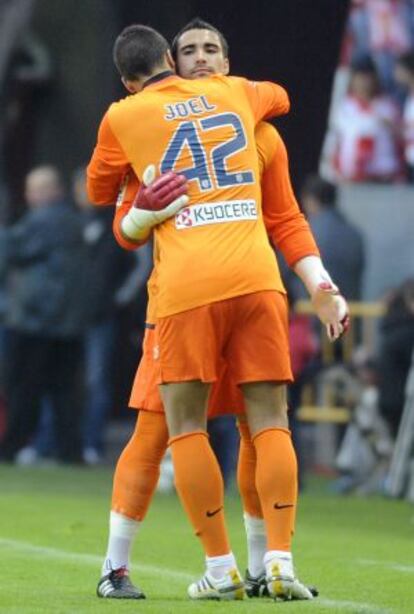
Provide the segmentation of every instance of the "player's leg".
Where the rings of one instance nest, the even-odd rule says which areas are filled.
[[[205,406],[209,387],[199,381],[176,383],[161,386],[170,435],[170,446],[174,468],[176,488],[183,506],[196,534],[200,538],[206,557],[207,572],[202,579],[189,587],[189,597],[196,599],[235,599],[243,597],[243,586],[229,542],[224,517],[224,485],[221,472],[217,460],[209,443],[206,428]]]
[[[156,412],[140,411],[134,433],[121,454],[116,467],[114,477],[111,510],[111,514],[126,517],[135,523],[135,534],[145,518],[159,479],[161,461],[167,448],[168,432],[164,415]],[[128,565],[129,559],[120,560],[115,550],[111,556],[112,551],[109,542],[108,555],[109,560],[117,563],[116,567]]]
[[[285,387],[276,385],[272,383],[260,382],[241,385],[245,396],[246,410],[249,425],[256,454],[256,485],[267,530],[267,537],[268,549],[284,551],[290,551],[294,524],[297,498],[297,472],[296,457],[291,442],[290,433],[288,429],[285,405]]]
[[[107,552],[102,571],[102,576],[97,590],[98,596],[114,598],[143,598],[142,591],[130,583],[128,576],[130,565],[130,554],[134,539],[146,515],[158,482],[161,461],[167,448],[168,433],[164,414],[152,411],[141,411],[138,417],[136,427],[132,436],[121,454],[116,467],[114,477]]]
[[[203,578],[189,587],[189,597],[197,599],[238,599],[244,596],[243,585],[231,550],[224,519],[224,485],[218,463],[209,443],[206,428],[206,410],[209,386],[200,380],[211,381],[216,380],[216,366],[217,344],[220,333],[214,336],[215,322],[214,313],[221,310],[216,304],[196,309],[161,320],[158,327],[159,335],[160,374],[163,383],[160,387],[165,409],[170,438],[170,446],[174,467],[176,488],[196,535],[200,538],[206,557],[207,572]],[[225,322],[221,314],[220,323]]]
[[[246,420],[244,399],[240,389],[235,383],[231,376],[227,363],[223,362],[220,368],[218,380],[212,385],[208,402],[208,419],[229,415],[236,415],[240,437],[240,441],[237,468],[237,482],[243,505],[247,546],[248,562],[245,578],[245,586],[246,594],[250,597],[264,596],[268,594],[263,559],[266,549],[266,539],[264,521],[255,481],[256,461],[256,452]]]
[[[156,342],[153,324],[146,327],[143,343],[143,354],[134,379],[129,404],[132,408],[141,408],[133,435],[119,458],[114,475],[112,504],[109,525],[109,536],[106,560],[103,565],[101,582],[112,572],[117,577],[117,570],[121,570],[122,583],[126,585],[126,591],[119,589],[111,591],[107,588],[105,596],[113,598],[134,598],[134,588],[129,585],[124,572],[129,566],[130,553],[134,539],[143,520],[156,486],[159,472],[159,463],[167,447],[168,435],[162,404],[157,385],[157,373],[154,367],[154,346]],[[142,595],[141,591],[137,588],[135,593]],[[98,595],[102,596],[98,585]]]
[[[295,590],[295,597],[313,598],[305,586],[303,595],[296,586],[291,555],[291,542],[294,526],[297,495],[297,463],[288,428],[286,394],[285,386],[276,384],[292,380],[288,351],[287,308],[285,297],[277,293],[263,292],[238,298],[239,325],[235,330],[228,348],[233,354],[232,368],[236,381],[240,383],[244,397],[247,419],[256,453],[256,484],[266,528],[267,546],[265,561],[269,591],[275,596],[290,598]],[[278,564],[283,579],[280,584],[272,579],[279,576],[272,572]]]
[[[165,406],[170,439],[169,443],[175,472],[175,484],[182,503],[196,534],[200,539],[207,556],[216,557],[228,553],[230,548],[224,525],[224,501],[223,482],[218,464],[208,441],[204,408],[208,394],[208,385],[196,381],[192,382],[175,383],[162,386],[162,394]]]
[[[248,562],[245,577],[245,584],[246,592],[249,597],[256,597],[268,595],[263,558],[266,552],[266,532],[260,500],[256,486],[256,452],[245,416],[238,416],[238,426],[240,434],[240,444],[237,471],[237,481],[243,507],[243,515],[246,537]]]
[[[271,595],[277,598],[312,599],[312,593],[295,578],[291,550],[291,543],[294,529],[297,500],[297,462],[287,422],[286,388],[273,383],[259,382],[242,385],[245,397],[247,417],[257,455],[256,482],[265,521],[267,538],[267,551],[264,558],[268,588]]]

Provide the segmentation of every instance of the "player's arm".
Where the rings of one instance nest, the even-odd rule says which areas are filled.
[[[122,229],[122,221],[129,212],[133,204],[141,185],[134,172],[131,170],[124,179],[120,187],[115,209],[115,213],[113,221],[113,233],[117,242],[123,249],[131,251],[137,249],[146,244],[150,237],[151,233],[147,235],[147,237],[142,240],[137,239],[135,240],[125,235]]]
[[[319,251],[308,223],[300,209],[294,194],[290,178],[288,157],[285,145],[276,130],[270,124],[257,127],[257,143],[260,155],[262,133],[269,143],[265,146],[272,151],[272,156],[265,164],[261,182],[262,192],[264,224],[273,244],[283,255],[287,263],[291,268],[300,259],[309,255],[320,256]]]
[[[139,184],[138,180],[133,181],[132,185],[138,188],[133,199],[127,198],[130,191],[127,184],[119,194],[120,204],[116,209],[113,227],[115,236],[119,244],[126,249],[136,249],[145,243],[149,238],[153,228],[177,214],[188,202],[187,189],[187,181],[184,175],[178,175],[171,171],[156,177],[155,165],[149,165],[143,173],[143,183]]]
[[[290,111],[290,103],[288,94],[284,88],[276,83],[268,82],[255,82],[243,80],[245,91],[256,122],[258,122],[264,119],[286,114]]]
[[[108,117],[108,113],[106,113],[101,122],[98,133],[97,142],[92,156],[87,168],[87,191],[90,202],[96,205],[103,205],[114,204],[117,200],[120,185],[130,169],[130,164],[118,140],[113,133]]]
[[[299,208],[291,185],[286,147],[274,128],[270,137],[276,135],[272,158],[266,165],[262,178],[263,215],[266,228],[274,244],[282,253],[285,259],[302,281],[307,289],[317,315],[321,321],[326,327],[329,339],[333,341],[341,336],[347,330],[349,323],[348,308],[346,302],[323,265],[318,248],[310,228]]]

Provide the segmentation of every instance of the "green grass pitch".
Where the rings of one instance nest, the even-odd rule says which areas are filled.
[[[147,600],[137,602],[102,600],[95,597],[95,589],[106,544],[109,499],[112,475],[109,469],[94,470],[61,468],[21,469],[1,466],[0,474],[0,612],[5,614],[30,613],[36,614],[131,613],[174,613],[231,612],[264,614],[275,611],[290,614],[306,612],[310,614],[339,612],[376,614],[395,613],[414,614],[414,507],[406,502],[379,499],[338,498],[327,493],[323,485],[314,485],[301,497],[294,553],[299,576],[306,582],[317,585],[321,595],[312,602],[276,603],[266,599],[240,602],[214,602],[196,603],[186,600],[186,587],[190,580],[199,576],[203,570],[203,559],[200,546],[194,537],[175,496],[157,495],[136,543],[133,558],[132,579],[146,591]],[[229,495],[226,508],[233,548],[237,554],[240,568],[244,569],[246,558],[240,501],[236,495]]]

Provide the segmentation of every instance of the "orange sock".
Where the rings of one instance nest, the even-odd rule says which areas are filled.
[[[291,539],[294,529],[297,500],[297,464],[296,455],[292,444],[290,430],[283,428],[268,428],[258,432],[253,438],[257,457],[256,480],[257,488],[261,502],[266,529],[268,550],[278,550],[291,551]]]
[[[224,555],[230,553],[230,546],[224,519],[224,485],[218,462],[209,444],[207,432],[203,431],[196,431],[173,437],[169,440],[175,473],[175,485],[185,511],[194,529],[196,535],[200,538],[207,556],[211,557]]]
[[[118,461],[114,476],[112,501],[111,510],[135,520],[143,520],[146,514],[156,488],[160,471],[160,463],[167,448],[168,438],[168,431],[164,414],[147,411],[140,411],[134,433],[123,451]]]
[[[237,470],[237,479],[238,487],[242,500],[244,511],[254,518],[263,518],[262,510],[259,497],[256,486],[256,451],[251,436],[249,428],[246,422],[239,421],[238,426],[241,438],[239,452]]]

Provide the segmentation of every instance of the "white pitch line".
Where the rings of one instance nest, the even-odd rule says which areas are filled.
[[[310,605],[320,606],[325,607],[331,609],[341,609],[350,611],[354,613],[358,611],[358,614],[392,614],[392,610],[379,607],[372,604],[355,602],[346,600],[338,600],[328,599],[317,597]]]
[[[377,566],[381,567],[395,571],[406,573],[414,573],[414,565],[407,565],[395,562],[389,562],[380,560],[370,559],[358,559],[357,562],[360,565],[373,566]]]
[[[33,555],[63,560],[71,560],[78,563],[96,566],[99,568],[103,560],[102,556],[84,553],[69,552],[55,548],[41,546],[17,540],[5,538],[0,538],[0,545],[18,551]],[[318,605],[328,609],[334,608],[364,614],[391,614],[392,610],[387,610],[370,604],[348,601],[329,599],[318,597],[312,602],[308,604],[317,607]],[[150,565],[140,564],[133,564],[132,569],[146,573],[159,574],[178,580],[182,580],[187,582],[196,579],[193,575],[188,573]]]
[[[11,539],[4,538],[0,538],[0,546],[5,546],[12,549],[28,553],[35,555],[64,560],[71,560],[97,566],[99,570],[103,562],[103,556],[81,553],[70,552],[50,547],[39,546],[29,543]],[[158,574],[162,574],[171,578],[186,581],[194,580],[195,576],[185,572],[177,571],[150,565],[142,564],[132,564],[132,569],[146,573]]]

